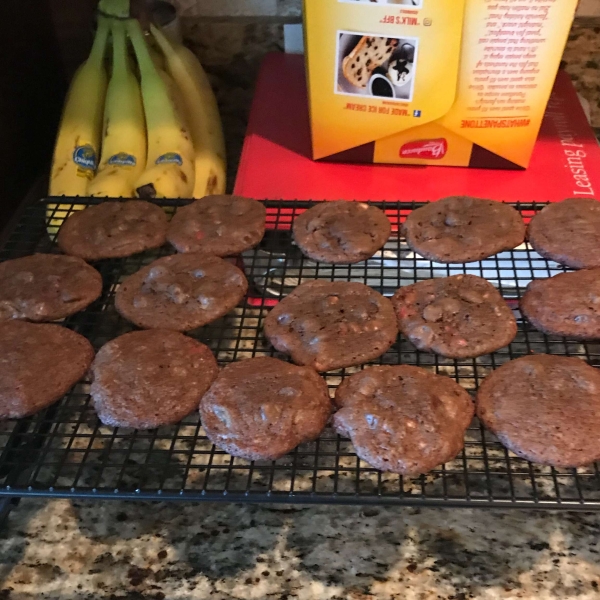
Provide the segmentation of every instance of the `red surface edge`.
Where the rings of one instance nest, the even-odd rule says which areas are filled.
[[[450,195],[469,195],[503,201],[558,201],[568,197],[591,197],[600,192],[600,147],[582,109],[575,90],[567,73],[559,72],[529,169],[512,171],[467,168],[396,165],[344,164],[313,161],[310,157],[311,146],[308,104],[303,56],[274,53],[265,57],[259,76],[235,186],[235,194],[258,199],[317,200],[431,201]]]

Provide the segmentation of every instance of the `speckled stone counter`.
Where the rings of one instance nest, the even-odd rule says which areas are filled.
[[[580,25],[574,26],[569,37],[569,41],[563,57],[563,66],[571,76],[579,93],[590,103],[592,125],[596,128],[600,128],[600,22],[597,26],[586,26]]]
[[[288,507],[210,504],[165,504],[24,499],[0,531],[0,600],[40,598],[68,600],[260,599],[289,600],[465,600],[528,599],[535,600],[600,599],[600,514],[343,507]],[[218,95],[229,146],[231,183],[235,174],[257,71],[263,54],[282,48],[281,28],[271,24],[243,24],[234,34],[228,24],[188,23],[184,35],[206,64]],[[572,31],[563,64],[573,78],[580,93],[590,102],[593,125],[600,128],[600,27],[577,25]]]
[[[492,511],[338,507],[285,507],[205,504],[199,505],[26,500],[12,514],[0,540],[0,598],[13,600],[26,598],[140,600],[184,599],[369,600],[447,600],[486,599],[584,600],[600,598],[600,515]]]

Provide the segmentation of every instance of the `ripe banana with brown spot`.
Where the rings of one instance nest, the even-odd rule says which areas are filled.
[[[96,171],[102,130],[102,123],[107,84],[107,76],[104,64],[104,59],[109,31],[109,21],[100,16],[94,42],[89,58],[78,70],[73,79],[68,93],[55,146],[49,189],[49,196],[86,196],[88,183]],[[56,233],[57,228],[67,215],[71,205],[63,205],[49,204],[47,214],[51,220],[49,232]],[[83,209],[83,205],[75,205],[74,209]]]
[[[142,198],[188,198],[192,196],[195,180],[194,157],[194,149],[190,132],[181,118],[170,96],[168,88],[157,70],[150,55],[139,22],[130,19],[127,23],[127,30],[134,47],[141,75],[141,87],[147,126],[148,150],[146,168],[134,185],[137,195]]]
[[[193,139],[195,155],[194,159],[196,180],[193,194],[193,198],[200,198],[207,195],[224,193],[226,189],[226,156],[224,136],[217,102],[207,76],[196,56],[186,47],[170,40],[157,28],[151,24],[152,33],[165,58],[168,72],[178,86],[184,102],[186,118],[189,124]]]
[[[112,75],[108,86],[104,119],[104,134],[100,164],[95,178],[89,183],[87,192],[89,196],[118,198],[123,197],[135,197],[134,185],[145,168],[147,151],[146,129],[142,98],[139,83],[130,66],[127,53],[127,41],[124,23],[115,19],[111,26],[113,51],[113,62]]]

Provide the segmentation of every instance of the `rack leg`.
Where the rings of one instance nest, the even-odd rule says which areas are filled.
[[[0,529],[5,526],[10,512],[17,507],[20,501],[20,497],[4,497],[0,499]]]

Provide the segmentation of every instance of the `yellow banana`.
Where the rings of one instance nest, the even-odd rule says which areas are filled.
[[[158,73],[164,82],[177,115],[185,127],[189,130],[189,123],[186,118],[185,113],[185,109],[182,95],[173,79],[160,65],[164,65],[164,58],[155,51],[150,53]],[[172,176],[177,174],[171,174],[171,170],[167,169],[164,173],[158,173],[157,177],[165,177],[164,181],[161,185],[169,185]],[[173,207],[164,207],[165,212],[169,215],[174,214]],[[165,198],[170,196],[177,193],[173,191]],[[165,188],[165,194],[169,193]],[[152,47],[148,46],[149,50]]]
[[[113,61],[112,75],[107,92],[104,119],[104,135],[100,165],[95,178],[89,183],[87,191],[90,196],[119,198],[118,197],[135,197],[134,185],[145,168],[147,148],[145,121],[141,93],[138,81],[129,67],[127,52],[127,44],[125,28],[121,21],[115,20],[112,25]]]
[[[156,41],[165,56],[168,72],[177,84],[183,98],[186,116],[191,130],[195,153],[195,168],[196,180],[193,197],[200,198],[207,195],[224,193],[226,188],[226,153],[222,126],[217,103],[207,75],[195,55],[183,45],[172,42],[157,28],[151,24],[151,30]]]
[[[49,191],[49,196],[86,196],[88,183],[96,171],[102,127],[102,120],[107,84],[107,77],[104,65],[104,57],[110,25],[106,19],[100,18],[91,54],[87,60],[78,70],[74,77],[67,97],[55,146]],[[55,232],[56,228],[66,216],[66,211],[72,205],[48,205],[48,216],[52,218],[50,233]],[[84,206],[76,205],[80,209]]]
[[[145,170],[134,185],[137,195],[142,198],[189,198],[193,192],[195,180],[194,161],[194,150],[190,133],[178,114],[165,84],[152,61],[139,22],[130,19],[127,23],[127,29],[135,50],[141,75],[141,86],[148,133],[148,156]]]
[[[150,45],[147,45],[148,49],[155,68],[157,72],[163,81],[176,114],[188,131],[190,130],[186,112],[186,107],[182,95],[173,78],[165,71],[165,61],[163,55],[152,49]]]
[[[153,38],[146,36],[147,47],[153,62],[157,70],[164,72],[166,67],[164,57],[162,53],[156,49],[156,47],[151,43]]]

